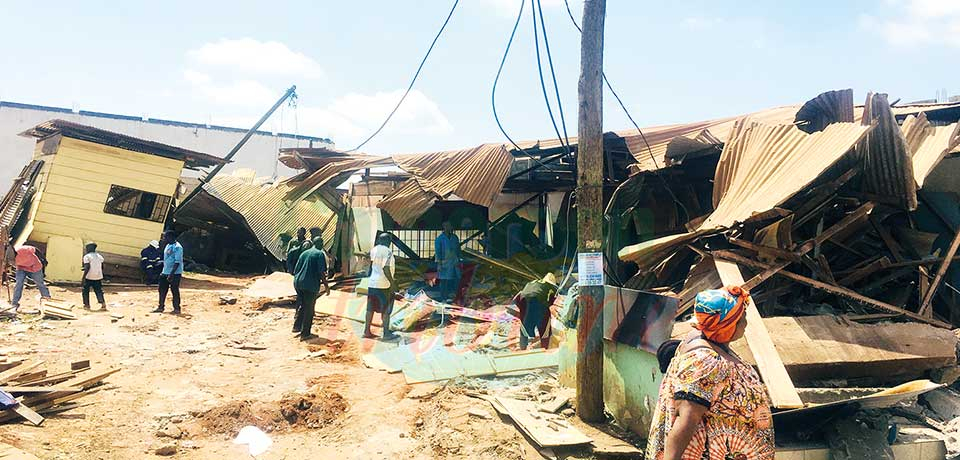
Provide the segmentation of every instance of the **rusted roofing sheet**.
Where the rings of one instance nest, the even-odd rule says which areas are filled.
[[[294,148],[286,148],[280,149],[278,158],[281,163],[293,169],[304,170],[311,172],[315,171],[329,164],[350,160],[363,159],[383,158],[361,153],[350,153],[327,147],[315,147],[305,148],[296,147]]]
[[[906,146],[906,142],[887,101],[887,95],[870,93],[867,97],[862,124],[877,123],[877,128],[867,135],[858,147],[858,154],[861,159],[863,170],[862,190],[867,193],[879,196],[890,202],[895,203],[907,210],[913,210],[917,208],[916,182],[914,177],[912,157]]]
[[[396,165],[413,176],[397,190],[383,199],[378,205],[401,225],[410,225],[438,199],[442,199],[454,194],[468,202],[487,207],[491,205],[496,194],[500,192],[505,182],[513,160],[512,156],[502,144],[486,144],[470,149],[423,154],[393,156]]]
[[[852,89],[825,92],[806,102],[797,112],[795,122],[802,131],[809,133],[820,131],[830,124],[837,122],[855,122],[855,114]]]
[[[286,181],[290,186],[287,191],[286,199],[297,201],[304,199],[323,186],[329,185],[334,187],[340,185],[338,182],[343,182],[351,175],[363,169],[380,166],[389,166],[393,164],[391,157],[361,156],[361,157],[330,163],[311,173],[305,178],[297,176]]]
[[[728,227],[747,218],[756,213],[766,211],[782,203],[809,184],[856,145],[872,127],[854,123],[835,123],[816,133],[808,134],[791,125],[771,125],[754,122],[748,119],[737,124],[730,141],[726,144],[717,167],[714,186],[714,212],[701,224],[700,229]]]
[[[960,124],[956,123],[945,126],[933,126],[927,120],[925,114],[921,113],[918,117],[908,116],[904,121],[901,128],[909,150],[912,155],[913,171],[918,188],[923,186],[924,180],[943,158],[960,144]]]
[[[43,138],[53,134],[59,133],[67,137],[88,141],[119,148],[179,160],[183,160],[188,168],[208,167],[227,163],[224,159],[211,155],[139,138],[80,124],[54,118],[19,134],[25,137]]]
[[[291,186],[285,183],[260,185],[247,178],[232,176],[217,176],[211,182],[204,185],[204,190],[212,196],[220,200],[243,217],[261,244],[278,260],[284,260],[285,254],[281,247],[280,234],[294,235],[298,228],[321,227],[326,247],[332,246],[337,225],[337,213],[322,200],[301,200],[295,203],[289,209],[285,197]]]

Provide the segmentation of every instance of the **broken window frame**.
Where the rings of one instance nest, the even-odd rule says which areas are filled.
[[[104,213],[125,217],[161,223],[165,221],[172,201],[172,196],[159,194],[114,184],[112,184],[103,210]]]

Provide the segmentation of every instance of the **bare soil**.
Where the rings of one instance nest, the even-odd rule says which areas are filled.
[[[193,275],[183,283],[183,316],[149,313],[156,305],[155,289],[147,287],[105,287],[109,311],[124,317],[114,321],[109,313],[77,311],[78,321],[54,321],[23,314],[19,323],[0,322],[0,351],[7,355],[42,359],[51,373],[68,369],[70,362],[89,358],[94,368],[121,367],[122,371],[107,378],[102,390],[78,400],[84,406],[49,417],[40,428],[18,423],[0,425],[0,440],[44,459],[153,459],[159,446],[176,445],[175,458],[202,459],[250,458],[245,447],[231,442],[242,426],[253,425],[267,432],[275,444],[259,459],[521,459],[542,457],[508,420],[501,419],[489,404],[447,387],[436,392],[406,385],[402,376],[364,367],[359,358],[373,343],[355,338],[348,320],[328,318],[315,322],[315,332],[330,340],[302,344],[291,332],[293,310],[284,308],[258,310],[259,300],[244,297],[241,290],[253,280],[245,277]],[[78,289],[53,287],[53,296],[79,302]],[[220,305],[219,296],[227,294],[240,299],[235,305]],[[35,290],[26,291],[26,309],[36,306]],[[470,409],[490,412],[490,419],[470,415]],[[572,453],[559,458],[582,458]],[[180,437],[167,437],[171,431]]]

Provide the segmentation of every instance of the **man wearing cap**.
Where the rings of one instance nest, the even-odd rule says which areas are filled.
[[[153,240],[149,242],[148,246],[141,250],[140,267],[144,274],[144,280],[147,285],[152,285],[157,284],[161,273],[163,264],[159,241]]]
[[[546,349],[549,345],[549,335],[545,332],[549,324],[550,314],[549,308],[553,303],[556,297],[558,289],[556,277],[553,273],[549,273],[541,279],[529,282],[513,299],[520,311],[521,325],[519,344],[521,351],[527,348],[529,339],[533,337],[538,329],[540,336],[541,348]]]

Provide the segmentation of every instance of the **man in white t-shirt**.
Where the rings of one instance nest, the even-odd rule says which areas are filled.
[[[100,305],[100,311],[106,311],[106,307],[104,297],[102,285],[103,275],[103,267],[104,257],[97,252],[97,243],[90,243],[86,245],[85,254],[82,259],[83,267],[82,294],[84,309],[91,310],[89,294],[92,287]]]
[[[394,257],[390,248],[391,242],[391,236],[385,232],[377,237],[377,244],[370,251],[371,271],[369,278],[367,308],[364,329],[364,338],[376,338],[371,331],[371,323],[375,312],[381,313],[383,328],[383,340],[390,340],[396,337],[389,329],[390,316],[393,306],[395,287],[393,273]]]

